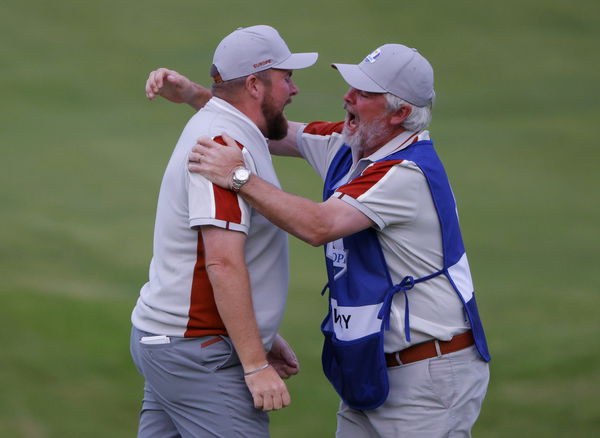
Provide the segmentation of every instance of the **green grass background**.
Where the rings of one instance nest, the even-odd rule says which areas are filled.
[[[599,80],[600,4],[596,0],[444,1],[407,2],[376,0],[213,2],[195,0],[155,1],[4,0],[0,9],[0,208],[0,436],[31,438],[62,437],[135,437],[142,383],[128,356],[129,315],[148,270],[156,199],[163,169],[182,127],[192,113],[188,107],[144,100],[143,87],[148,71],[166,65],[206,84],[212,52],[220,39],[236,27],[262,23],[276,26],[294,51],[320,51],[318,66],[295,74],[300,93],[286,112],[291,120],[340,120],[344,82],[327,64],[334,61],[355,63],[376,47],[390,41],[417,47],[435,66],[437,99],[431,132],[450,175],[459,204],[464,236],[492,355],[492,378],[475,437],[593,437],[600,431],[600,336],[598,262],[600,211],[599,144],[595,130],[600,120]],[[321,373],[319,324],[327,304],[318,294],[324,281],[320,251],[291,238],[291,293],[282,331],[295,348],[303,366],[301,374],[288,382],[294,405],[272,415],[272,437],[332,437],[338,400]],[[275,159],[284,188],[317,200],[321,186],[312,170],[298,159]]]

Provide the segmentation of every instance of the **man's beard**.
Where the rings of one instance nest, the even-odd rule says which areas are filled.
[[[282,111],[276,110],[271,97],[268,94],[261,104],[261,109],[266,122],[266,132],[263,133],[266,138],[273,140],[280,140],[286,137],[288,129],[288,123]]]
[[[367,123],[363,122],[359,124],[357,129],[352,134],[345,124],[342,132],[344,143],[350,147],[354,151],[360,155],[364,152],[378,146],[383,146],[382,142],[390,136],[391,129],[387,122],[387,117],[385,113],[382,116]]]

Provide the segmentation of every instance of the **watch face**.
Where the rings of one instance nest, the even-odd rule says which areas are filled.
[[[245,181],[249,178],[250,174],[250,172],[248,169],[244,168],[240,168],[235,171],[235,179],[241,181]]]

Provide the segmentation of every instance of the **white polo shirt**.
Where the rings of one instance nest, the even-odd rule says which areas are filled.
[[[205,107],[193,116],[183,131],[165,171],[159,194],[154,235],[153,256],[150,266],[149,281],[142,287],[139,298],[132,314],[132,323],[137,328],[151,333],[172,336],[194,337],[227,333],[216,308],[212,289],[206,270],[202,237],[199,226],[210,225],[246,233],[245,258],[249,273],[254,309],[264,346],[269,350],[281,322],[287,295],[288,279],[288,257],[287,234],[269,222],[234,193],[214,185],[200,175],[188,172],[188,154],[200,136],[219,137],[225,131],[241,145],[247,168],[279,188],[279,183],[273,167],[266,140],[254,123],[234,107],[219,98],[212,98]]]
[[[431,274],[443,268],[443,257],[440,224],[426,179],[416,164],[407,160],[373,163],[407,146],[417,140],[429,139],[427,131],[419,132],[405,131],[371,155],[359,160],[354,156],[352,167],[332,196],[337,197],[358,209],[373,221],[392,280],[397,285],[407,274],[417,278]],[[410,313],[411,343],[406,342],[404,331],[404,314],[405,306],[403,294],[395,294],[391,308],[390,331],[385,331],[385,352],[394,352],[431,339],[450,340],[453,335],[466,331],[470,327],[460,299],[445,276],[440,276],[418,284],[408,292]],[[335,155],[343,145],[342,131],[343,123],[312,122],[299,132],[297,142],[301,153],[324,180]]]

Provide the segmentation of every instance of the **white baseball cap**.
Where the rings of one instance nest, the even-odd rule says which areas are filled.
[[[224,38],[216,48],[213,59],[213,63],[219,74],[214,77],[216,82],[231,80],[272,68],[291,70],[307,68],[311,66],[317,61],[318,53],[298,53],[292,54],[285,42],[273,27],[265,25],[258,25],[245,28],[239,28]]]
[[[387,44],[378,48],[370,54],[358,65],[346,64],[332,64],[340,73],[345,81],[352,87],[364,91],[378,93],[388,92],[414,105],[421,107],[425,106],[432,102],[435,96],[433,68],[430,64],[416,49],[397,44]]]

